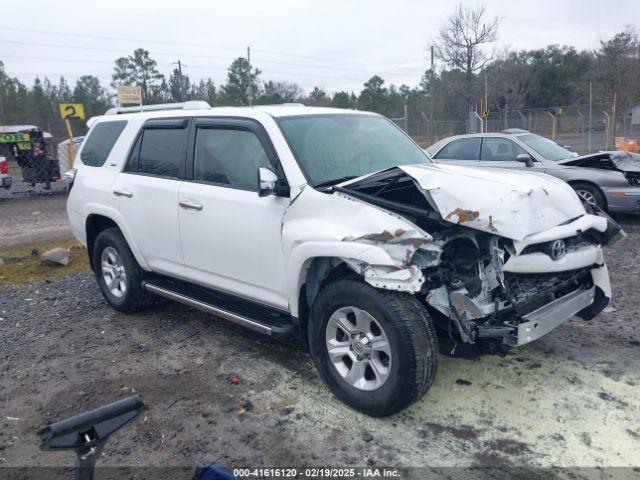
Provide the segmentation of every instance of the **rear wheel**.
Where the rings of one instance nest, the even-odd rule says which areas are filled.
[[[133,312],[145,307],[151,302],[152,296],[143,289],[142,282],[145,273],[136,260],[121,232],[116,228],[109,228],[99,233],[94,244],[92,261],[98,284],[104,297],[111,306],[119,311],[127,313]]]
[[[607,205],[604,196],[600,190],[595,186],[591,184],[587,183],[576,183],[571,185],[583,202],[584,201],[590,205],[595,206],[599,208],[604,211],[606,211]]]
[[[429,390],[436,373],[438,348],[436,335],[431,319],[425,309],[415,297],[409,294],[379,290],[359,280],[343,279],[327,285],[319,294],[311,309],[308,332],[311,354],[317,369],[332,391],[339,399],[356,409],[373,416],[386,416],[397,412],[419,399]]]

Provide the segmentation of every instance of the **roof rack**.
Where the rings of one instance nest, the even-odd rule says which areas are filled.
[[[151,105],[126,107],[116,107],[108,109],[105,113],[105,115],[114,115],[139,112],[171,110],[185,110],[208,109],[212,107],[205,101],[186,101],[188,102],[176,103],[171,103]]]
[[[297,102],[284,102],[286,103],[272,104],[266,104],[254,105],[254,107],[289,107],[293,106],[298,107],[305,107],[305,105],[301,103]]]

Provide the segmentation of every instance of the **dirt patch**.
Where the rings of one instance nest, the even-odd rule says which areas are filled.
[[[428,422],[425,426],[436,435],[446,433],[456,438],[468,441],[477,440],[481,431],[470,425],[462,425],[457,427],[451,426],[447,426]]]
[[[499,452],[505,454],[509,456],[518,456],[526,453],[530,453],[531,451],[528,445],[522,442],[512,439],[501,438],[497,438],[486,442],[486,446],[490,449],[495,452]]]
[[[74,239],[68,238],[59,240],[52,240],[44,242],[33,242],[5,247],[0,247],[0,290],[12,286],[18,286],[39,281],[51,281],[64,276],[72,275],[90,268],[85,248]],[[42,263],[39,258],[39,254],[57,247],[68,248],[70,252],[69,257],[69,264],[65,266]]]

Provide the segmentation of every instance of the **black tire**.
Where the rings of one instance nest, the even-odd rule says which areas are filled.
[[[424,306],[412,294],[377,289],[357,279],[341,279],[326,285],[318,295],[310,311],[308,334],[310,350],[315,366],[333,393],[341,400],[353,408],[372,416],[386,416],[396,413],[422,397],[430,388],[436,375],[438,346],[434,325]],[[326,343],[326,331],[330,316],[337,310],[348,306],[353,306],[364,310],[373,316],[385,332],[391,349],[391,363],[389,376],[383,384],[375,390],[365,391],[357,388],[344,380],[330,360]]]
[[[94,242],[92,261],[97,282],[104,297],[113,308],[124,313],[132,313],[148,306],[154,298],[143,288],[142,283],[145,273],[136,260],[120,230],[116,228],[108,228],[99,233]],[[103,276],[101,256],[103,252],[109,247],[113,248],[119,255],[126,273],[126,290],[121,297],[115,296],[108,287]]]
[[[598,187],[592,184],[584,182],[578,182],[570,184],[572,187],[581,198],[584,202],[584,198],[581,194],[582,191],[592,196],[595,202],[597,207],[606,212],[607,210],[607,203],[605,198],[603,194]]]

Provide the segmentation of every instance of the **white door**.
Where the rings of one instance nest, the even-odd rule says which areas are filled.
[[[262,302],[288,311],[285,281],[285,270],[281,240],[281,228],[282,216],[289,203],[289,197],[270,196],[259,197],[257,191],[257,169],[262,166],[274,169],[275,155],[266,135],[258,124],[244,120],[218,120],[200,118],[193,128],[193,154],[189,162],[191,179],[182,183],[179,194],[180,203],[179,218],[186,273],[188,280],[230,293]]]
[[[125,168],[114,183],[113,193],[118,197],[118,205],[136,244],[152,271],[183,279],[185,272],[179,227],[179,191],[185,171],[187,132],[187,119],[179,120],[149,122],[140,134]]]

